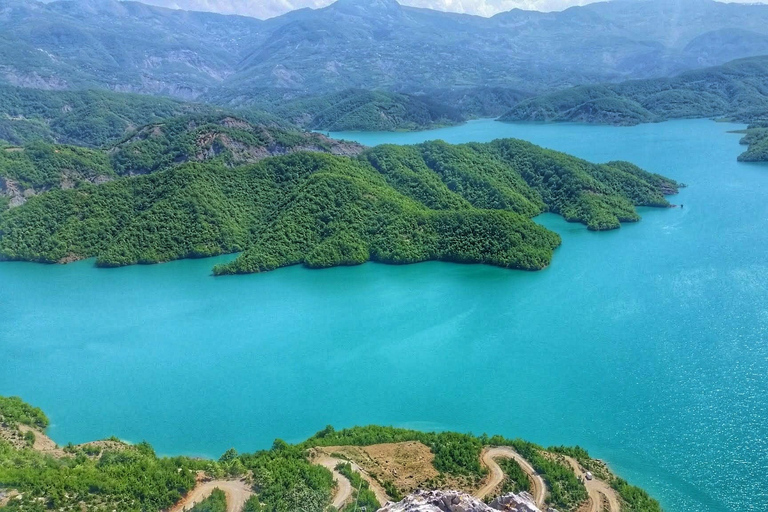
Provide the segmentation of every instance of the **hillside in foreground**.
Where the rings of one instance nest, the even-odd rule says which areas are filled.
[[[0,509],[12,511],[167,511],[306,512],[376,510],[389,503],[384,511],[433,510],[413,507],[427,501],[440,505],[437,510],[556,510],[570,512],[607,505],[609,512],[660,512],[659,504],[645,492],[614,475],[604,462],[592,458],[580,447],[542,447],[524,440],[446,432],[434,433],[377,426],[359,427],[337,431],[328,426],[308,440],[293,446],[278,439],[269,450],[241,454],[231,448],[217,460],[157,456],[149,444],[130,445],[115,439],[60,447],[44,434],[49,422],[44,412],[16,398],[0,397]],[[457,508],[460,503],[473,504],[476,508]],[[417,489],[442,490],[424,493]],[[593,478],[585,478],[588,470]]]
[[[621,222],[639,221],[635,206],[669,207],[664,195],[675,193],[680,184],[622,161],[598,165],[518,140],[501,140],[485,144],[450,145],[439,141],[410,147],[382,146],[364,151],[360,146],[332,141],[319,135],[260,128],[227,116],[215,123],[182,119],[145,127],[106,152],[81,154],[99,164],[103,180],[83,180],[30,195],[22,205],[0,214],[0,257],[15,260],[65,262],[95,257],[99,266],[117,266],[243,252],[236,260],[215,269],[216,274],[260,272],[298,263],[317,268],[359,264],[370,260],[398,264],[434,260],[488,264],[534,271],[548,266],[561,238],[530,220],[541,212],[554,212],[594,230],[617,229]],[[75,148],[48,148],[45,182],[52,185],[70,165],[58,163]],[[33,148],[1,148],[5,160],[25,162],[37,154]],[[5,171],[6,189],[12,166],[0,167],[0,178]],[[40,166],[33,163],[23,168],[39,174]]]

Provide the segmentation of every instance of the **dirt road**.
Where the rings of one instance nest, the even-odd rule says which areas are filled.
[[[539,508],[543,508],[546,497],[546,485],[543,479],[537,473],[527,460],[522,457],[513,449],[509,447],[494,447],[484,451],[481,457],[482,462],[491,472],[488,482],[475,494],[475,498],[482,499],[499,486],[503,481],[505,476],[499,465],[495,462],[494,458],[510,458],[516,461],[530,478],[533,485],[533,496],[536,504]]]
[[[315,464],[322,465],[331,471],[339,487],[336,495],[333,500],[334,507],[339,508],[349,499],[351,498],[353,489],[348,479],[342,475],[335,469],[338,464],[343,463],[347,463],[351,464],[353,471],[359,473],[364,480],[369,484],[369,487],[374,493],[381,506],[383,506],[391,500],[379,483],[358,465],[354,462],[335,458],[319,450],[317,456],[311,461]]]
[[[583,478],[584,483],[590,498],[590,503],[589,512],[599,512],[603,510],[603,503],[605,498],[609,506],[609,512],[621,512],[620,500],[615,490],[605,482],[596,478],[589,480]],[[585,475],[586,471],[574,458],[565,456],[566,461],[570,464],[577,476],[582,477]]]
[[[352,488],[349,480],[335,469],[338,464],[342,462],[346,462],[329,456],[321,452],[311,461],[315,464],[320,465],[331,471],[338,488],[336,494],[333,499],[332,505],[337,509],[341,509],[352,496]]]
[[[201,482],[168,512],[181,512],[191,509],[196,504],[209,497],[214,490],[218,488],[224,492],[226,496],[227,506],[227,512],[241,512],[246,502],[253,494],[251,487],[241,480],[231,481],[220,480],[216,481]]]

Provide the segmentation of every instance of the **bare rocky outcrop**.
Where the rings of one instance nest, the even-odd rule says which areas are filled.
[[[0,196],[4,196],[9,198],[9,207],[16,207],[26,203],[27,198],[35,194],[31,189],[25,190],[16,182],[0,176]]]
[[[508,494],[497,498],[489,505],[466,493],[458,491],[424,491],[420,490],[408,496],[398,503],[391,503],[382,508],[377,512],[493,512],[497,511],[522,512],[541,512],[529,494],[524,492],[519,494]]]

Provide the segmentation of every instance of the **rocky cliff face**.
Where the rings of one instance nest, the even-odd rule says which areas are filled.
[[[382,508],[377,512],[494,512],[498,511],[531,512],[542,512],[535,504],[533,499],[528,493],[510,494],[499,497],[488,505],[468,494],[457,491],[417,491],[397,503],[391,503]]]

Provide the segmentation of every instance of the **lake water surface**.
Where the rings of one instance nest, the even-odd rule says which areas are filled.
[[[296,267],[259,275],[212,278],[212,265],[230,257],[104,270],[87,261],[59,267],[15,262],[0,264],[0,395],[18,395],[45,410],[52,419],[51,436],[60,443],[86,441],[114,435],[130,441],[149,440],[159,453],[217,456],[231,446],[245,452],[268,447],[275,437],[298,442],[330,423],[338,427],[372,423],[518,436],[543,444],[580,444],[607,461],[619,474],[654,494],[668,511],[768,511],[768,166],[736,163],[739,135],[726,133],[739,126],[703,121],[683,121],[626,128],[572,125],[511,125],[479,120],[463,126],[421,133],[333,134],[368,144],[411,143],[437,138],[459,143],[514,136],[600,162],[622,158],[690,184],[673,202],[685,204],[685,209],[642,209],[643,221],[613,232],[594,233],[549,214],[539,220],[564,237],[550,268],[538,273],[439,263],[402,266],[370,265],[314,271]]]

